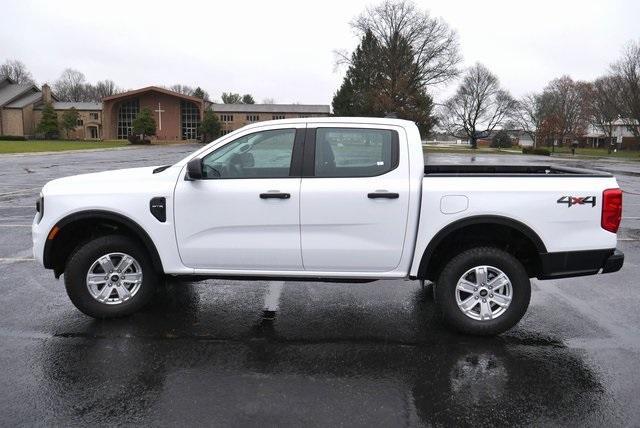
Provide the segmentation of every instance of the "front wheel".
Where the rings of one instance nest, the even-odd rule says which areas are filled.
[[[519,260],[502,250],[490,247],[479,247],[462,252],[448,262],[442,271],[436,284],[435,297],[445,322],[460,332],[479,335],[493,335],[501,333],[514,326],[524,315],[528,307],[530,299],[530,281],[525,269]]]
[[[138,310],[150,301],[159,278],[153,267],[147,251],[135,241],[125,236],[115,235],[108,235],[93,239],[81,246],[69,257],[65,269],[65,284],[67,293],[74,305],[85,314],[97,318],[112,318],[128,315]]]

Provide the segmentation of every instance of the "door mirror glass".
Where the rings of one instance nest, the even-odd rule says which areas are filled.
[[[198,158],[189,161],[187,165],[187,174],[185,179],[190,180],[199,180],[203,178],[202,160]]]

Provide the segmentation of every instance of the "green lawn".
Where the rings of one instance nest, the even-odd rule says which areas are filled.
[[[0,154],[15,153],[40,152],[59,151],[108,148],[117,147],[128,145],[128,141],[124,140],[102,141],[76,141],[54,140],[32,140],[28,141],[0,141]]]
[[[480,148],[473,150],[468,147],[463,147],[447,146],[443,147],[423,146],[424,153],[447,153],[502,154],[521,154],[521,149],[517,147],[506,149],[484,148]],[[598,148],[577,148],[575,154],[577,156],[604,157],[611,157],[628,159],[633,160],[640,160],[640,151],[628,150],[608,154],[606,149]],[[569,147],[556,147],[554,154],[565,157],[572,157],[571,150]],[[543,147],[546,148],[551,151],[551,148]]]
[[[521,149],[517,148],[505,149],[488,148],[484,147],[473,150],[468,147],[444,146],[439,147],[429,146],[423,146],[423,151],[426,153],[457,153],[480,154],[521,154]]]
[[[636,160],[640,160],[640,151],[632,150],[622,150],[609,154],[607,153],[607,149],[601,148],[577,148],[575,154],[578,155],[590,156],[605,157],[609,157],[624,158]],[[555,153],[568,156],[571,156],[571,149],[568,147],[556,147]]]

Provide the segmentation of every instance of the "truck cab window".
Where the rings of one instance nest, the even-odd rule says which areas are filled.
[[[296,129],[279,129],[252,133],[239,138],[212,152],[203,159],[203,171],[206,178],[284,178],[289,177],[290,168]]]
[[[339,128],[318,128],[316,132],[315,159],[315,177],[368,177],[381,175],[390,171],[396,167],[398,162],[398,139],[396,131],[379,129]]]

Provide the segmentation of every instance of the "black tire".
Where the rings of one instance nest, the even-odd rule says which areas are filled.
[[[64,277],[67,294],[75,306],[86,315],[96,318],[115,318],[129,315],[137,311],[147,304],[153,296],[157,284],[161,277],[154,269],[147,250],[136,241],[128,237],[119,235],[108,235],[96,238],[78,247],[67,260]],[[130,255],[138,262],[142,270],[142,283],[139,290],[128,300],[118,304],[111,305],[99,302],[89,292],[86,281],[87,273],[94,262],[102,256],[110,253],[124,253]]]
[[[435,287],[435,293],[436,303],[445,322],[458,331],[466,334],[481,335],[497,335],[509,329],[519,322],[524,315],[529,305],[531,289],[530,280],[523,265],[515,258],[505,251],[491,247],[477,247],[460,253],[449,261],[441,272]],[[508,277],[512,287],[512,299],[505,311],[494,319],[477,320],[465,315],[456,302],[456,288],[458,281],[464,273],[476,266],[483,265],[492,266],[500,270]]]

